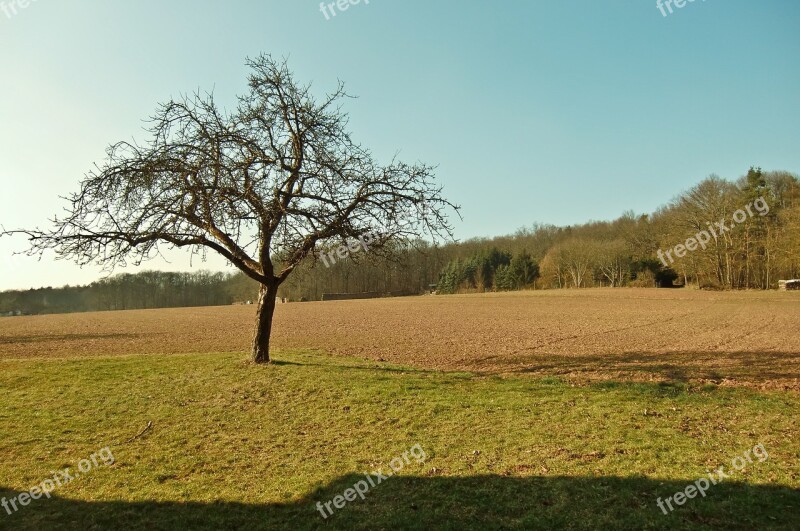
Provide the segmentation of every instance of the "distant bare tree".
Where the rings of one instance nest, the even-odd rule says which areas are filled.
[[[269,363],[269,346],[274,308],[279,286],[305,259],[316,260],[316,251],[334,242],[347,243],[377,232],[380,236],[369,244],[371,253],[392,252],[398,242],[410,242],[422,237],[453,239],[447,213],[458,208],[443,197],[430,165],[395,162],[379,166],[369,151],[351,139],[341,101],[347,96],[342,85],[319,102],[312,96],[309,85],[299,85],[285,63],[265,54],[247,62],[251,70],[248,93],[240,98],[235,112],[223,112],[210,95],[197,94],[161,105],[151,120],[151,139],[145,144],[121,142],[109,147],[107,161],[81,181],[80,191],[72,195],[66,217],[53,219],[53,229],[6,231],[1,234],[24,234],[30,239],[30,255],[52,250],[81,264],[96,263],[111,269],[130,260],[137,264],[160,255],[163,246],[185,248],[203,256],[212,249],[260,284],[253,352],[254,362]]]
[[[552,247],[543,261],[543,267],[550,276],[555,272],[560,283],[568,276],[572,279],[572,283],[575,288],[585,287],[585,283],[594,264],[597,244],[591,240],[572,237]]]
[[[630,257],[631,253],[629,248],[625,241],[621,239],[606,241],[597,241],[593,246],[595,267],[602,277],[609,282],[610,287],[618,287],[623,285],[626,279],[626,275],[630,268]]]

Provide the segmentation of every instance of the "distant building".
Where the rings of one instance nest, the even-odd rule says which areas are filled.
[[[800,290],[800,279],[796,279],[792,280],[779,280],[779,291],[793,291]]]

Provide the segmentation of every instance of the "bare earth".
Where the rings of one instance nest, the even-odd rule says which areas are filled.
[[[272,348],[307,348],[431,369],[462,370],[494,374],[527,373],[539,376],[556,375],[578,382],[604,380],[671,381],[800,390],[800,294],[771,292],[712,293],[684,290],[596,289],[575,291],[548,291],[456,296],[432,296],[375,300],[281,304],[276,311]],[[224,307],[114,312],[8,318],[0,319],[0,359],[206,352],[249,351],[254,321],[253,306]]]

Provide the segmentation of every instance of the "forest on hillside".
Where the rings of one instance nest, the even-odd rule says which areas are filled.
[[[125,273],[104,278],[87,286],[66,286],[58,288],[49,287],[37,289],[4,291],[0,293],[0,315],[28,315],[96,311],[227,305],[236,302],[244,302],[253,297],[253,285],[245,277],[231,273],[202,271],[194,272],[172,272],[144,271],[135,274]]]
[[[462,293],[505,290],[635,286],[640,287],[661,287],[691,285],[706,289],[775,289],[779,280],[800,277],[800,178],[786,171],[765,172],[758,168],[752,168],[734,183],[712,175],[650,215],[637,215],[629,211],[614,221],[598,221],[567,227],[539,224],[519,230],[514,234],[492,238],[478,238],[442,246],[421,242],[403,251],[399,261],[347,259],[327,267],[308,264],[287,281],[281,293],[290,298],[316,300],[325,292],[406,291],[416,293],[425,292],[434,283],[439,293]],[[702,233],[708,234],[708,242],[694,245],[690,242]],[[673,252],[679,244],[697,249]]]
[[[633,286],[644,287],[696,286],[705,289],[775,289],[780,279],[800,278],[800,178],[786,171],[765,172],[754,167],[734,183],[712,175],[650,215],[637,215],[630,211],[614,221],[597,221],[575,226],[534,225],[507,236],[472,239],[438,246],[421,240],[396,250],[392,259],[362,251],[335,261],[307,260],[282,286],[279,295],[293,301],[321,300],[323,293],[355,293],[370,292],[420,294],[435,290],[439,293],[462,293],[511,290]],[[27,314],[233,304],[256,299],[258,286],[243,274],[215,272],[175,273],[147,272],[112,276],[86,286],[0,292],[0,314],[19,313]]]

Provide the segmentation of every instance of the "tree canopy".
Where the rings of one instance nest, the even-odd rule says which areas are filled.
[[[232,112],[225,112],[215,102],[212,94],[196,94],[161,105],[150,121],[148,142],[119,142],[109,147],[106,161],[80,183],[80,190],[71,196],[66,216],[54,220],[51,229],[11,231],[28,236],[33,254],[51,251],[82,264],[97,263],[110,268],[130,262],[137,264],[160,255],[164,246],[190,249],[192,253],[217,252],[261,286],[253,357],[258,361],[268,361],[270,327],[277,290],[299,264],[333,241],[346,242],[371,234],[379,234],[370,245],[373,254],[390,253],[398,242],[414,242],[421,236],[437,239],[453,239],[448,214],[459,209],[443,197],[430,164],[395,161],[380,165],[368,149],[352,139],[342,104],[347,95],[342,84],[319,101],[312,93],[310,84],[299,84],[285,62],[263,55],[249,61],[249,89]]]

